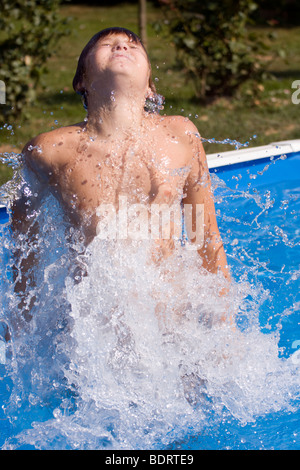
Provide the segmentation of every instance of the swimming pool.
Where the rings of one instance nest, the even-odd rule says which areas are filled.
[[[239,367],[239,361],[229,367],[212,362],[219,370],[217,374],[210,368],[204,372],[211,382],[207,386],[207,393],[196,400],[194,406],[198,413],[179,433],[174,432],[158,419],[154,422],[157,430],[151,443],[151,425],[136,441],[136,448],[185,449],[300,449],[299,428],[300,417],[299,396],[299,370],[300,358],[297,352],[300,345],[299,310],[300,304],[299,293],[300,231],[299,227],[300,185],[300,140],[273,144],[265,147],[208,155],[208,162],[212,178],[219,225],[237,291],[241,291],[243,299],[236,315],[237,328],[243,333],[245,354]],[[20,395],[14,397],[16,405],[13,412],[5,405],[0,412],[1,427],[0,446],[15,448],[109,448],[107,435],[116,439],[115,446],[127,447],[116,438],[115,422],[119,422],[116,410],[109,403],[105,412],[95,405],[95,396],[82,400],[90,422],[76,421],[76,394],[70,398],[65,395],[60,404],[56,393],[45,406],[38,402],[37,395],[32,392],[27,402]],[[6,361],[2,342],[0,388],[3,404],[7,401],[13,388],[11,380],[6,373]],[[167,416],[175,427],[185,422],[184,413],[189,414],[189,409]],[[137,413],[139,401],[130,403],[130,425],[138,429]],[[106,438],[95,439],[98,415],[106,424]],[[201,336],[204,349],[206,336],[217,344],[227,340],[218,331],[215,337],[208,331]],[[0,209],[1,222],[7,222],[6,209]],[[170,405],[173,409],[183,403],[175,400]],[[200,428],[195,424],[194,419],[203,420]],[[235,379],[231,382],[228,378],[231,373]],[[238,355],[239,347],[232,349]],[[33,426],[34,432],[26,431]],[[147,419],[146,407],[143,416]],[[124,393],[123,387],[117,393]],[[23,439],[15,437],[21,434]],[[106,386],[110,383],[107,377]]]
[[[279,356],[286,358],[290,356],[295,363],[299,364],[300,356],[297,352],[300,345],[300,299],[299,294],[300,242],[299,205],[300,193],[300,140],[288,142],[277,142],[263,147],[238,151],[239,157],[235,160],[235,152],[227,152],[208,156],[211,172],[221,179],[221,183],[216,180],[217,208],[220,204],[220,226],[230,264],[236,266],[233,270],[236,280],[246,272],[250,283],[261,285],[269,297],[262,301],[259,310],[259,324],[265,335],[275,331],[278,336]],[[275,449],[300,449],[299,427],[300,417],[299,405],[292,411],[268,414],[241,428],[235,420],[230,423],[225,421],[203,440],[193,439],[191,443],[192,448]],[[240,325],[246,319],[241,316]],[[298,387],[300,387],[300,378],[298,374]],[[223,187],[222,181],[226,182],[226,188]]]

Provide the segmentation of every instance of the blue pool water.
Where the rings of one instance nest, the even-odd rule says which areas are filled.
[[[220,209],[219,222],[233,274],[237,280],[247,272],[247,277],[251,284],[260,284],[268,296],[261,303],[259,310],[259,324],[262,331],[267,335],[275,332],[278,338],[279,356],[285,358],[291,357],[294,363],[300,364],[300,298],[299,291],[300,263],[300,226],[299,222],[300,206],[300,152],[288,155],[233,165],[211,171],[227,184],[225,189],[217,180],[215,192],[218,202],[215,208]],[[223,423],[208,430],[207,435],[192,439],[186,444],[195,449],[231,448],[236,449],[300,449],[300,415],[299,401],[291,411],[269,413],[242,427],[237,421],[224,419]],[[243,328],[250,320],[242,314],[236,321]],[[300,377],[298,368],[298,394],[300,386]]]
[[[87,285],[77,294],[72,286],[66,290],[73,312],[72,317],[74,333],[71,338],[77,342],[81,355],[66,359],[63,380],[58,373],[52,380],[52,362],[45,358],[50,354],[54,361],[60,361],[72,351],[72,342],[67,342],[63,349],[57,338],[63,329],[56,317],[54,328],[59,332],[57,337],[47,330],[49,342],[45,343],[41,333],[49,321],[45,316],[61,308],[61,304],[48,307],[46,300],[43,305],[46,313],[34,331],[35,336],[16,340],[3,357],[2,341],[0,391],[3,405],[0,410],[0,447],[13,449],[48,448],[75,449],[80,448],[227,449],[300,449],[300,393],[300,331],[299,324],[300,230],[299,219],[300,197],[300,154],[293,154],[224,167],[211,170],[219,226],[224,243],[235,286],[234,301],[238,307],[236,311],[236,332],[229,332],[227,337],[221,330],[202,330],[193,337],[193,332],[183,324],[180,338],[173,339],[163,353],[169,354],[175,364],[187,372],[181,377],[188,377],[189,401],[181,401],[180,387],[166,391],[177,373],[164,364],[159,375],[152,371],[151,381],[145,379],[142,368],[132,374],[125,365],[116,382],[108,369],[101,369],[101,359],[106,352],[100,345],[97,331],[89,331],[83,314],[77,314],[78,298],[89,309],[88,299],[93,296],[93,304],[97,303],[96,296],[106,295],[109,289]],[[116,353],[116,348],[108,348],[112,365],[115,358],[135,361],[123,344]],[[53,291],[57,274],[47,270],[48,285],[45,298]],[[113,340],[107,326],[101,324],[98,329],[108,343]],[[192,362],[199,362],[204,379],[196,380]],[[127,339],[128,325],[135,331],[129,320],[121,317],[122,333]],[[2,309],[2,331],[5,327],[5,306],[13,299],[7,298]],[[143,342],[137,352],[147,358],[147,343]],[[0,221],[4,227],[7,220],[6,211],[0,210]],[[155,354],[154,343],[150,343],[153,361],[160,360]],[[139,318],[139,309],[131,311],[132,319]],[[35,357],[30,356],[27,341],[35,351]],[[194,343],[188,344],[191,337],[198,341],[196,352]],[[99,362],[89,357],[97,357],[99,347],[101,351]],[[15,358],[13,348],[19,352],[21,360]],[[56,215],[48,207],[48,218]],[[154,413],[151,405],[156,399],[157,403]],[[133,334],[137,345],[139,339],[137,332]],[[102,395],[94,390],[103,387]],[[45,385],[48,373],[50,386]],[[207,358],[194,360],[200,355]],[[51,339],[56,347],[49,346]],[[206,290],[205,302],[209,301]],[[186,362],[180,360],[182,354]]]

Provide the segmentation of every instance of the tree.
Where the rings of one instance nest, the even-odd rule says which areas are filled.
[[[176,49],[177,64],[194,84],[196,97],[204,102],[221,95],[232,95],[244,81],[251,79],[258,81],[263,71],[262,59],[266,46],[253,31],[249,33],[247,26],[250,16],[257,6],[254,2],[247,0],[224,0],[220,2],[213,0],[160,0],[167,18],[165,22],[168,33],[171,37]]]
[[[60,0],[1,0],[0,9],[0,79],[5,83],[6,93],[6,105],[1,105],[1,121],[8,121],[14,119],[22,114],[25,105],[34,101],[37,85],[41,75],[45,70],[45,62],[54,51],[53,47],[61,36],[66,33],[65,22],[59,16],[59,8]]]
[[[145,47],[147,48],[147,23],[146,4],[146,0],[139,0],[139,34],[142,41]]]

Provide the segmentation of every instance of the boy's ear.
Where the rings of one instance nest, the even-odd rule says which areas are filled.
[[[82,79],[78,85],[78,90],[82,95],[86,90],[86,88],[84,78],[82,78]]]
[[[86,92],[86,75],[85,71],[81,74],[80,80],[77,85],[77,93],[82,94]]]

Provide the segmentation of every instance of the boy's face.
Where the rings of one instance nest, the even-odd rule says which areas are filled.
[[[112,34],[100,39],[88,54],[85,61],[85,79],[90,85],[86,84],[87,90],[93,83],[94,87],[99,81],[99,86],[104,85],[104,81],[110,79],[114,76],[125,76],[129,78],[133,86],[143,89],[148,90],[150,77],[150,66],[147,54],[141,43],[136,42],[126,35],[127,34]]]

